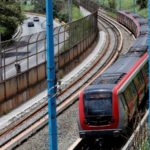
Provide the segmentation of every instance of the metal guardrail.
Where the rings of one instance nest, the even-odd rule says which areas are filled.
[[[122,149],[123,150],[147,150],[149,149],[148,140],[148,118],[149,110],[148,110],[141,121],[132,135],[129,139],[128,141]]]

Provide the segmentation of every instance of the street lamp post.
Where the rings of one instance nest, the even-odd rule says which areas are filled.
[[[46,0],[46,44],[47,48],[46,46],[47,66],[47,72],[48,90],[48,105],[49,127],[49,149],[52,150],[56,150],[58,149],[57,144],[57,130],[56,113],[56,104],[55,93],[56,95],[55,86],[55,71],[54,54],[54,47],[53,30],[53,5],[51,0]]]

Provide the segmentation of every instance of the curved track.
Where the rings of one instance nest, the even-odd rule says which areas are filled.
[[[104,29],[107,34],[107,45],[106,43],[104,49],[99,56],[95,61],[92,66],[91,66],[77,79],[68,86],[65,90],[58,94],[57,99],[58,99],[57,104],[57,113],[58,115],[62,113],[68,107],[76,101],[78,96],[79,91],[86,87],[87,86],[98,76],[114,61],[121,52],[122,48],[123,41],[121,31],[118,29],[113,21],[107,18],[100,16],[98,16],[98,21]],[[19,144],[19,143],[25,139],[26,139],[46,124],[47,124],[48,117],[47,112],[47,102],[45,102],[35,110],[20,120],[19,120],[10,126],[4,131],[0,133],[0,141],[1,141],[0,145],[2,149],[5,149],[14,147]],[[103,23],[100,21],[103,20]]]
[[[126,134],[127,135],[122,135],[122,137],[111,139],[113,138],[108,139],[110,138],[102,139],[92,139],[94,140],[88,139],[80,139],[82,138],[77,139],[77,141],[67,150],[95,150],[99,149],[103,150],[104,148],[104,150],[111,149],[116,150],[121,149],[121,148],[125,143],[127,139],[128,139],[131,134],[131,129],[129,129]],[[120,51],[120,54],[126,53],[127,51],[127,47],[124,43],[129,43],[128,47],[129,45],[129,48],[132,43],[134,41],[132,40],[131,44],[130,42],[127,42],[127,38],[133,38],[135,41],[135,38],[133,34],[127,29],[123,26],[119,24],[116,24],[117,28],[119,28],[121,30],[123,37],[124,40],[122,51]],[[103,11],[99,11],[99,15],[102,15],[102,12]],[[109,18],[105,15],[103,15],[105,18]],[[112,22],[114,22],[113,19]],[[108,26],[107,29],[109,28]],[[140,115],[142,115],[141,113]]]

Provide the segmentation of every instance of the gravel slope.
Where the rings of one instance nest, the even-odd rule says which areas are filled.
[[[78,103],[77,101],[73,106],[66,110],[64,114],[60,115],[57,120],[58,128],[58,149],[63,150],[67,150],[68,147],[74,142],[75,142],[78,137],[78,130],[77,121],[78,111],[77,107]],[[36,134],[32,136],[33,137],[23,143],[18,147],[17,146],[16,150],[47,150],[49,149],[48,140],[48,126],[46,126]]]

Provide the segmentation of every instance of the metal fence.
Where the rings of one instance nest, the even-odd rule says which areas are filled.
[[[1,81],[4,81],[9,78],[15,76],[20,73],[22,73],[31,68],[44,62],[45,62],[46,58],[45,57],[45,48],[46,50],[45,43],[45,32],[41,32],[39,33],[30,35],[22,37],[12,40],[6,41],[2,43],[1,44],[2,49],[1,54],[1,64],[0,68],[1,72]]]
[[[148,135],[148,117],[149,111],[147,111],[145,115],[134,132],[128,141],[122,149],[123,150],[149,150]]]
[[[46,82],[46,37],[45,32],[42,32],[30,35],[18,38],[18,39],[6,41],[1,44],[2,50],[0,54],[0,86],[0,116],[6,113],[15,108],[22,103],[34,96],[47,87]],[[63,76],[81,62],[93,49],[89,47],[95,42],[98,35],[97,18],[97,14],[96,12],[88,16],[79,20],[66,25],[60,26],[54,29],[54,36],[55,56],[56,72],[56,76],[57,80],[61,79]]]
[[[18,73],[22,73],[46,61],[46,57],[45,53],[46,47],[46,37],[45,32],[46,31],[26,36],[11,40],[7,41],[1,43],[1,49],[2,47],[0,58],[0,77],[1,81],[5,81],[5,80],[17,75]],[[68,52],[72,49],[76,47],[76,52],[77,50],[79,55],[82,51],[92,43],[93,39],[91,35],[95,35],[98,33],[97,22],[97,17],[96,13],[93,13],[93,14],[72,23],[57,27],[54,30],[54,35],[55,57],[56,55],[55,60],[57,68],[57,73],[59,69],[59,68],[63,69],[64,65],[74,59],[75,56],[72,57],[73,54]],[[77,49],[77,45],[81,44],[86,39],[87,39],[86,43],[84,43],[83,47]]]

